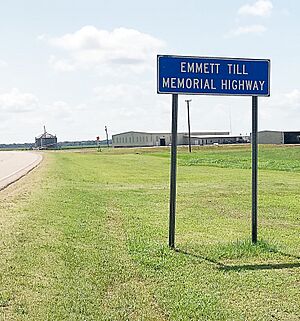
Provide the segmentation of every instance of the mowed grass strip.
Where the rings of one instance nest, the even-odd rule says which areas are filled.
[[[2,295],[1,312],[4,320],[105,320],[138,319],[142,316],[150,320],[163,320],[160,310],[144,282],[132,264],[126,249],[125,235],[121,223],[121,218],[114,205],[114,199],[109,191],[101,191],[97,175],[94,181],[89,173],[90,165],[94,166],[97,161],[89,163],[89,157],[85,160],[77,154],[51,154],[52,164],[41,181],[40,190],[36,192],[25,209],[28,213],[14,230],[14,237],[5,244],[11,248],[5,261],[1,265],[1,291]],[[20,209],[15,208],[16,212],[22,211],[24,207]]]
[[[0,220],[7,229],[0,244],[1,257],[0,270],[0,315],[3,320],[299,320],[300,245],[299,238],[299,191],[300,175],[297,171],[279,170],[269,167],[260,172],[259,233],[259,243],[255,247],[250,243],[251,183],[251,172],[239,166],[187,166],[188,159],[205,158],[205,149],[200,149],[190,155],[183,150],[179,152],[176,252],[167,247],[168,229],[169,175],[168,150],[136,150],[109,150],[98,153],[94,151],[48,153],[46,157],[48,164],[27,177],[22,186],[26,193],[15,192],[13,202],[8,200],[8,194],[1,194]],[[222,159],[222,153],[250,153],[242,146],[233,152],[230,148],[219,149],[210,158]],[[292,154],[299,153],[299,149],[289,148]]]

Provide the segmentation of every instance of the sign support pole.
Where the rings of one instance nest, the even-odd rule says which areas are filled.
[[[258,117],[258,97],[256,96],[252,96],[252,140],[251,138],[252,146],[252,243],[256,244],[257,242],[257,189],[258,157],[258,146],[257,139]]]
[[[191,102],[191,98],[190,100],[184,100],[187,102],[187,106],[188,122],[188,137],[189,151],[191,154],[191,139],[190,124],[190,114],[189,103]]]
[[[177,136],[178,102],[178,94],[172,94],[172,134],[171,157],[171,164],[170,187],[170,204],[169,227],[169,246],[174,249],[175,246],[175,224],[176,202],[176,182],[177,160]]]

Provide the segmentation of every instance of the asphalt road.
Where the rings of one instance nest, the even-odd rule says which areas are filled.
[[[0,151],[0,190],[9,185],[23,176],[27,174],[30,170],[36,166],[41,162],[42,158],[40,154],[32,152],[14,151]]]

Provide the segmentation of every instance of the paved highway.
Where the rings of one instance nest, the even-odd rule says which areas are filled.
[[[17,180],[29,172],[33,168],[39,164],[42,159],[42,157],[40,154],[31,152],[15,151],[0,151],[0,190]]]

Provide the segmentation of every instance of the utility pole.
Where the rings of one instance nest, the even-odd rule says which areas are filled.
[[[109,149],[109,145],[108,134],[107,126],[105,126],[106,138],[107,142],[107,146]]]
[[[186,104],[187,102],[187,106],[188,122],[188,137],[189,149],[190,154],[191,152],[191,141],[190,126],[190,119],[189,104],[192,100],[190,98],[189,100],[185,100]]]

